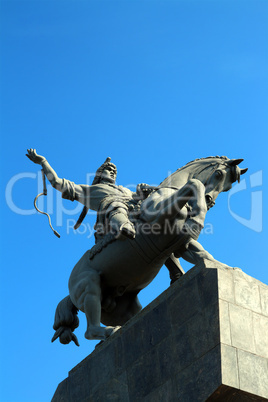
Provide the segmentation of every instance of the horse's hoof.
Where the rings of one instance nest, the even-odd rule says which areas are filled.
[[[106,337],[110,337],[111,336],[120,329],[121,329],[121,326],[117,326],[115,327],[106,327],[105,330]]]
[[[121,326],[118,326],[114,327],[114,328],[110,336],[114,334],[116,332],[121,329]]]

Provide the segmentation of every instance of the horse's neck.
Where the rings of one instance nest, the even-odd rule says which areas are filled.
[[[185,184],[192,178],[198,178],[201,182],[205,183],[215,168],[215,162],[211,161],[201,164],[190,164],[190,165],[180,169],[172,174],[168,177],[161,183],[159,187],[172,187],[181,188]]]
[[[187,183],[192,176],[193,176],[193,172],[190,172],[189,169],[184,169],[184,170],[173,173],[173,174],[163,181],[159,187],[171,187],[180,188]]]

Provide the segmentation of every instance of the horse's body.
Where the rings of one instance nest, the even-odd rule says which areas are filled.
[[[194,263],[203,258],[214,259],[196,241],[203,226],[206,213],[209,208],[214,205],[215,200],[220,192],[229,190],[233,184],[247,169],[241,170],[236,166],[242,160],[230,160],[225,157],[211,157],[191,162],[168,177],[141,205],[141,214],[136,223],[137,234],[135,240],[116,240],[105,247],[91,259],[89,251],[84,254],[73,269],[69,281],[69,289],[70,297],[65,298],[58,306],[56,313],[54,327],[56,331],[53,340],[60,336],[61,343],[67,343],[76,339],[71,331],[78,325],[76,315],[77,309],[86,313],[88,326],[85,336],[89,339],[104,339],[113,333],[115,326],[122,325],[141,309],[137,296],[140,290],[144,289],[155,277],[169,256],[173,253],[178,257],[182,257]],[[111,326],[101,327],[100,322]]]

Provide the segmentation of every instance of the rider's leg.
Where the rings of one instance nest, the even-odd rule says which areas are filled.
[[[117,233],[118,237],[121,235],[127,237],[131,239],[135,238],[135,234],[136,234],[134,226],[129,220],[127,212],[127,210],[123,208],[120,207],[110,212],[109,217],[109,222],[111,229],[115,231]]]

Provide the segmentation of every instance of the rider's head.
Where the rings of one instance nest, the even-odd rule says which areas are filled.
[[[101,175],[101,182],[107,182],[112,183],[114,184],[116,180],[117,172],[116,166],[111,163],[109,163],[107,167],[106,165]]]
[[[114,184],[116,180],[117,173],[117,169],[115,165],[114,164],[110,162],[110,158],[107,158],[105,162],[99,167],[97,171],[94,179],[92,183],[92,184],[105,183],[110,183]]]

